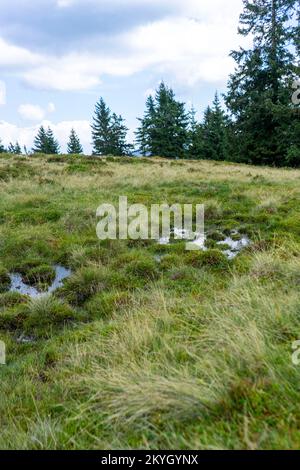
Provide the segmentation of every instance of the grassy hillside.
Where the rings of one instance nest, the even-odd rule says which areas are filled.
[[[0,155],[0,339],[7,344],[7,366],[0,366],[0,449],[169,448],[229,449],[299,448],[300,436],[299,376],[300,368],[292,364],[292,342],[300,338],[300,171],[282,170],[209,162],[178,162],[162,160],[116,159],[95,159],[39,156],[28,159]],[[96,236],[96,208],[103,202],[117,203],[119,195],[127,195],[130,203],[206,203],[207,252],[186,252],[184,242],[161,246],[155,242],[112,241],[100,243]],[[71,269],[72,275],[59,290],[50,296],[31,300],[19,294],[9,292],[9,273],[18,272],[32,286],[51,284],[55,275],[52,267],[58,264]],[[232,229],[251,238],[251,245],[229,262],[222,253],[219,244]]]

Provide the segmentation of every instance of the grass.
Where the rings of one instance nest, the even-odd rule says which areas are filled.
[[[160,159],[134,159],[39,156],[28,158],[0,155],[0,339],[6,343],[8,365],[0,367],[1,449],[298,449],[300,439],[299,368],[292,363],[292,344],[300,336],[300,251],[299,170],[274,169],[203,161],[172,162]],[[204,203],[206,207],[207,252],[186,252],[181,242],[162,247],[154,242],[112,241],[100,242],[96,236],[96,209],[103,201],[117,204],[119,195],[127,195],[130,203]],[[9,292],[9,272],[19,272],[25,281],[33,285],[52,284],[54,264],[61,264],[72,269],[72,275],[56,293],[33,300],[19,294]],[[216,242],[222,242],[233,229],[251,238],[252,244],[230,262],[225,258]]]

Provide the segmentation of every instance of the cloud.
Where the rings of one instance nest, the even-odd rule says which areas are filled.
[[[0,67],[26,67],[40,63],[42,59],[43,60],[41,56],[30,51],[25,48],[16,46],[6,41],[0,37]]]
[[[229,74],[233,69],[233,61],[228,56],[229,51],[237,46],[236,21],[231,17],[217,18],[208,23],[191,18],[184,18],[180,17],[158,21],[137,28],[115,38],[115,48],[109,55],[102,52],[96,54],[86,53],[75,53],[55,58],[47,58],[47,64],[31,69],[22,76],[28,84],[39,89],[68,91],[89,89],[99,85],[105,75],[120,76],[129,76],[139,72],[146,71],[160,75],[167,73],[173,74],[178,81],[191,85],[199,81],[203,81],[216,83],[225,82]],[[123,50],[122,55],[117,51]]]
[[[5,82],[4,82],[0,80],[0,106],[6,104],[6,86]]]
[[[49,104],[48,102],[47,111],[48,113],[52,113],[55,112],[56,108],[54,103],[50,102]]]
[[[49,103],[46,109],[45,109],[38,105],[28,104],[23,104],[19,106],[18,111],[19,115],[25,120],[36,121],[40,121],[45,118],[46,114],[49,113],[53,113],[55,110],[55,106],[53,103]]]
[[[19,74],[26,83],[33,88],[44,90],[75,91],[91,89],[101,84],[107,76],[127,77],[145,71],[160,77],[170,73],[181,83],[192,85],[200,81],[218,83],[225,82],[229,73],[233,70],[233,61],[227,57],[231,49],[237,48],[242,39],[237,34],[238,17],[242,6],[242,0],[200,0],[163,0],[142,0],[143,8],[161,8],[161,18],[142,22],[124,31],[118,32],[114,29],[102,37],[93,22],[88,42],[84,41],[84,47],[78,44],[78,38],[74,38],[73,48],[69,53],[67,48],[61,52],[53,47],[51,52],[37,54],[29,49],[12,45],[0,38],[0,65],[19,66]],[[120,0],[103,0],[99,3],[95,0],[56,0],[56,6],[64,10],[73,7],[82,8],[76,12],[90,11],[91,21],[97,16],[98,11],[86,6],[87,1],[102,11],[109,25],[109,19],[113,20],[124,3]],[[126,0],[126,8],[133,14],[140,4],[140,0]],[[59,28],[57,35],[62,47],[67,40]],[[63,16],[65,24],[69,24],[69,19]]]
[[[27,104],[23,104],[19,106],[18,111],[18,112],[22,118],[26,120],[39,121],[43,119],[45,114],[45,112],[41,107],[37,105]]]
[[[49,125],[60,143],[62,151],[66,152],[67,148],[67,144],[71,129],[74,128],[79,136],[84,149],[87,153],[91,153],[91,133],[89,121],[81,120],[83,121],[62,121],[56,124],[44,119],[38,124],[28,127],[20,127],[14,124],[4,121],[0,121],[0,134],[4,145],[8,146],[10,142],[14,142],[18,141],[22,147],[25,145],[29,151],[33,146],[33,142],[40,126],[43,125],[46,129]]]

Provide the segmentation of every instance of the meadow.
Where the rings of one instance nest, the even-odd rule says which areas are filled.
[[[0,365],[0,449],[298,449],[300,441],[300,367],[292,363],[292,343],[300,338],[300,170],[259,167],[209,161],[179,161],[156,158],[100,158],[73,156],[41,156],[22,157],[0,154],[0,339],[6,343],[7,365]],[[117,203],[120,195],[128,196],[129,203],[142,203],[148,206],[158,203],[205,203],[206,213],[207,251],[186,252],[184,241],[161,245],[154,241],[98,241],[96,234],[96,208],[104,202]],[[56,265],[70,269],[72,273],[57,290],[46,296],[31,298],[10,290],[10,273],[19,273],[28,285],[44,290],[54,281]],[[247,236],[252,242],[232,260],[224,255],[226,237],[233,231],[239,236]]]

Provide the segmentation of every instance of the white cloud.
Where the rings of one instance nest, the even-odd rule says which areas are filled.
[[[0,80],[0,106],[6,104],[6,86],[5,82],[4,82]]]
[[[27,104],[23,104],[19,106],[18,111],[18,112],[22,118],[26,120],[39,121],[43,119],[45,115],[45,111],[39,106],[37,105]]]
[[[230,50],[238,47],[242,39],[237,33],[238,18],[242,7],[242,0],[200,0],[163,0],[142,0],[146,3],[172,5],[174,12],[163,19],[134,28],[127,32],[114,36],[111,41],[111,48],[109,52],[100,48],[97,52],[74,52],[67,54],[41,56],[26,49],[11,45],[0,38],[0,65],[19,66],[21,76],[31,86],[38,89],[68,91],[84,90],[100,85],[103,75],[120,76],[127,76],[144,71],[155,72],[162,76],[166,73],[173,74],[176,79],[186,84],[192,85],[198,81],[205,81],[217,83],[225,82],[229,73],[233,70],[233,62],[228,56]],[[75,3],[85,3],[81,0],[57,0],[57,6],[67,7]],[[121,0],[103,0],[102,4],[115,8],[122,4]],[[126,5],[138,4],[141,0],[127,0]]]
[[[11,44],[6,41],[0,37],[0,67],[26,67],[35,65],[41,62],[43,59],[40,55],[33,53],[25,48],[19,47]]]
[[[174,74],[175,78],[184,83],[191,85],[200,80],[210,82],[218,83],[226,81],[229,73],[233,70],[233,61],[228,55],[231,49],[237,48],[239,39],[236,32],[237,16],[233,17],[226,16],[222,18],[215,18],[210,22],[201,22],[191,18],[178,17],[154,22],[137,28],[116,38],[115,55],[113,52],[108,56],[101,52],[97,54],[75,53],[57,58],[48,58],[47,64],[31,69],[24,74],[25,80],[31,85],[40,89],[54,89],[63,91],[88,89],[100,84],[102,75],[127,76],[147,70],[161,74],[168,73]],[[118,56],[119,47],[125,51]]]
[[[63,91],[78,91],[92,88],[100,83],[100,78],[94,74],[95,75],[89,75],[93,68],[94,57],[90,57],[90,67],[85,65],[89,59],[84,56],[76,56],[72,55],[71,57],[66,56],[59,59],[55,58],[53,59],[49,58],[46,65],[32,69],[23,74],[23,77],[27,83],[38,89],[56,90]]]
[[[54,103],[50,102],[49,102],[47,107],[47,111],[48,113],[52,113],[55,112],[56,108]]]
[[[25,120],[36,121],[40,121],[45,118],[46,114],[55,112],[55,107],[54,103],[48,103],[47,107],[45,109],[38,105],[28,104],[23,104],[19,106],[18,111],[21,117]]]
[[[43,125],[46,129],[49,125],[51,127],[61,146],[62,151],[66,153],[68,138],[73,127],[78,134],[85,151],[90,154],[91,150],[91,133],[89,121],[63,121],[56,124],[44,119],[39,124],[28,127],[18,127],[17,125],[3,121],[0,121],[0,134],[2,141],[5,146],[8,146],[10,142],[14,142],[18,141],[22,147],[25,145],[29,151],[32,148],[34,139],[40,126]]]

